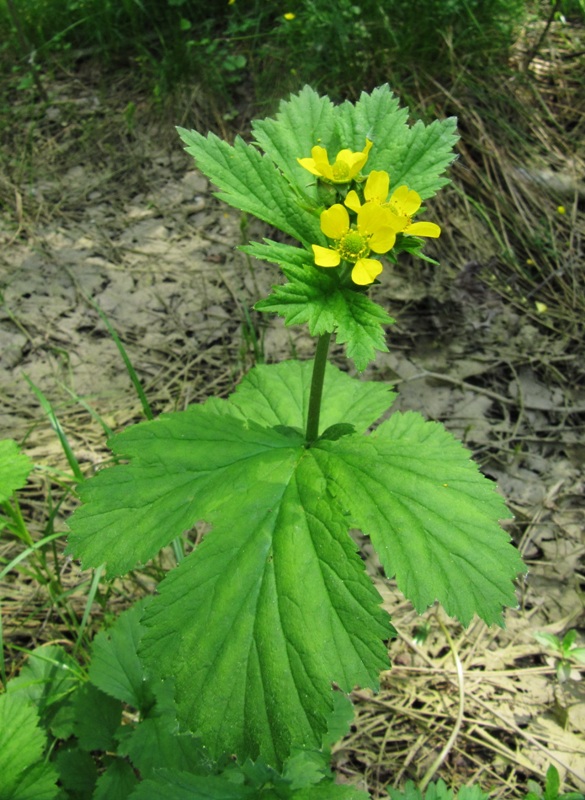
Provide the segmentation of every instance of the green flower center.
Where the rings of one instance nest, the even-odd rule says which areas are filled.
[[[333,180],[340,181],[349,180],[349,176],[350,172],[348,164],[344,162],[336,162],[332,168]]]
[[[337,249],[342,259],[355,264],[360,258],[365,258],[369,255],[370,251],[367,238],[355,230],[351,230],[338,241]]]

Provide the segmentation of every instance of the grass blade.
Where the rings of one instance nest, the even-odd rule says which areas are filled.
[[[51,426],[57,435],[70,467],[77,481],[81,483],[84,479],[79,463],[71,447],[51,404],[42,391],[24,372],[24,377],[39,401],[50,422]]]
[[[154,416],[139,378],[118,335],[110,322],[108,318],[99,306],[92,298],[85,296],[86,301],[92,306],[104,323],[122,358],[126,367],[127,371],[141,403],[143,412],[148,420],[152,420]]]

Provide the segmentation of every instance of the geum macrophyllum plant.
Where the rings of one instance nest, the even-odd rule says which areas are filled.
[[[424,237],[440,235],[436,223],[413,220],[422,203],[448,181],[442,174],[454,158],[455,120],[407,125],[407,114],[385,85],[355,102],[336,106],[307,87],[281,106],[276,118],[255,122],[251,145],[237,138],[232,146],[212,134],[178,131],[199,168],[218,188],[217,197],[283,231],[301,246],[268,240],[243,247],[246,253],[280,266],[285,277],[255,308],[282,315],[287,325],[305,323],[318,339],[314,362],[288,361],[252,369],[229,399],[214,399],[133,427],[113,438],[112,449],[125,463],[101,471],[79,489],[84,503],[72,517],[69,551],[89,567],[106,563],[110,575],[119,575],[143,563],[202,519],[213,526],[196,548],[160,583],[157,594],[145,605],[140,653],[149,674],[174,681],[178,718],[185,729],[196,733],[211,759],[229,753],[279,766],[296,750],[318,748],[334,703],[334,686],[348,694],[356,685],[377,689],[379,672],[388,667],[386,641],[395,633],[348,532],[355,527],[370,537],[386,572],[421,613],[436,600],[466,625],[476,613],[489,624],[502,622],[502,606],[516,605],[513,581],[524,565],[497,520],[510,515],[492,483],[482,476],[466,450],[443,427],[412,412],[394,414],[375,427],[395,396],[386,384],[355,379],[326,361],[332,334],[360,372],[385,345],[384,325],[393,321],[366,293],[383,269],[377,255],[394,259],[401,250],[420,255]]]

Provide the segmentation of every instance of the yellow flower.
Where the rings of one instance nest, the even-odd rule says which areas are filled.
[[[544,303],[536,301],[535,306],[537,313],[542,314],[546,313],[548,309],[548,306]]]
[[[374,202],[362,205],[357,213],[357,222],[355,227],[351,226],[348,212],[342,204],[335,204],[321,214],[320,221],[321,229],[326,236],[334,241],[333,247],[327,248],[317,245],[312,245],[316,265],[323,267],[336,267],[344,260],[354,265],[351,274],[353,282],[359,285],[370,285],[382,271],[382,266],[378,260],[369,258],[370,252],[381,254],[388,252],[395,244],[396,233],[392,226],[392,213]]]
[[[285,20],[290,21],[294,20],[296,16],[295,14],[291,12],[288,12],[283,15],[283,16]]]
[[[562,215],[566,214],[566,209],[563,205],[559,205],[556,210],[560,215]]]
[[[366,162],[372,145],[371,141],[366,139],[366,146],[362,152],[354,152],[348,149],[343,149],[337,154],[334,164],[330,164],[326,148],[317,145],[311,149],[311,158],[297,158],[298,163],[314,175],[321,177],[333,183],[348,183],[356,177]]]
[[[378,204],[390,210],[397,219],[392,223],[396,231],[407,235],[437,238],[441,232],[440,228],[437,224],[430,222],[412,222],[412,217],[420,208],[422,201],[418,193],[404,185],[398,187],[388,200],[390,184],[390,178],[387,172],[373,170],[368,177],[364,189],[364,199],[368,202]],[[347,195],[345,203],[351,210],[358,212],[362,205],[356,192],[352,190]]]

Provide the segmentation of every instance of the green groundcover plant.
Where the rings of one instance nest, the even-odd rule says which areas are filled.
[[[40,781],[35,761],[47,733],[63,742],[45,765],[44,779],[50,788],[61,775],[60,797],[206,798],[283,797],[307,798],[366,797],[362,791],[334,785],[327,764],[330,743],[347,728],[352,711],[347,696],[356,685],[377,690],[379,673],[388,667],[386,643],[395,633],[349,533],[356,528],[371,539],[385,571],[420,613],[437,600],[466,626],[474,615],[501,625],[504,606],[517,606],[513,581],[525,567],[498,521],[510,515],[492,483],[481,474],[468,453],[443,427],[412,412],[386,414],[395,396],[388,385],[354,378],[328,362],[329,339],[335,336],[359,372],[386,346],[384,329],[393,319],[368,295],[383,278],[382,256],[392,263],[401,251],[421,256],[425,238],[440,235],[438,223],[419,218],[423,202],[444,186],[456,139],[454,119],[412,125],[386,85],[352,103],[334,104],[307,87],[281,105],[276,117],[254,123],[252,144],[180,129],[186,149],[217,188],[217,197],[287,235],[243,246],[247,254],[277,265],[285,278],[255,308],[283,316],[287,325],[305,323],[317,340],[314,362],[291,361],[254,367],[229,398],[209,400],[131,427],[110,440],[117,462],[78,487],[82,503],[71,519],[68,552],[87,568],[105,566],[109,577],[119,576],[144,564],[202,520],[211,527],[199,545],[162,579],[155,596],[141,601],[95,638],[88,672],[56,646],[36,651],[0,701],[20,715],[16,730],[30,750],[11,741],[23,766],[19,774]],[[91,726],[86,722],[89,707],[100,709]],[[99,750],[107,754],[97,764],[90,754]],[[18,695],[36,704],[17,706]],[[21,792],[17,797],[57,797]]]

